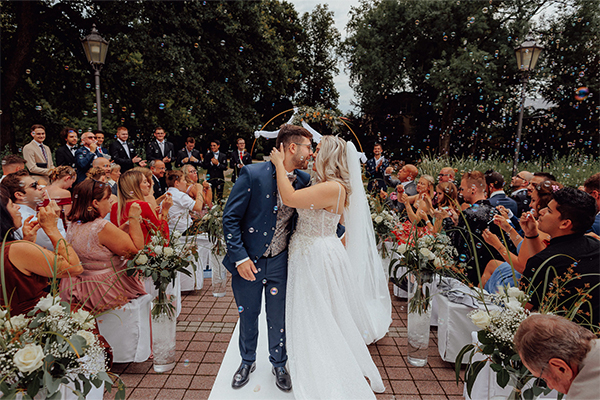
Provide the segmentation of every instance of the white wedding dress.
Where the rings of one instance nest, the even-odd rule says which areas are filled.
[[[350,262],[347,251],[336,234],[336,229],[341,216],[324,210],[298,209],[298,223],[289,245],[288,275],[286,305],[286,341],[289,371],[292,379],[295,399],[375,399],[373,391],[382,393],[385,389],[380,374],[371,357],[362,334],[356,324],[354,313],[366,307],[355,294],[361,291],[356,275],[351,273]]]

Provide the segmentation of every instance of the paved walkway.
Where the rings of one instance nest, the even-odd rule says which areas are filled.
[[[211,390],[238,318],[238,311],[229,285],[226,297],[216,298],[211,295],[210,279],[205,279],[203,290],[185,293],[182,299],[182,311],[177,324],[177,367],[167,373],[155,373],[150,360],[143,363],[115,364],[112,371],[120,375],[127,387],[126,398],[131,399],[154,399],[167,400],[190,399],[207,399]],[[394,400],[413,399],[462,399],[463,385],[456,385],[453,363],[444,362],[439,356],[437,348],[437,331],[432,330],[431,335],[428,365],[421,368],[409,366],[406,361],[407,348],[406,301],[392,296],[393,308],[392,312],[393,322],[388,335],[369,348],[386,386],[385,393],[376,395],[378,399]],[[105,399],[113,399],[114,393],[105,393]]]

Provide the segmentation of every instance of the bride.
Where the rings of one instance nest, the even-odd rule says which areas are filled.
[[[349,169],[351,163],[358,163],[358,156],[352,144],[347,145],[342,139],[331,136],[324,136],[320,144],[321,148],[316,161],[316,172],[319,183],[307,188],[294,190],[283,167],[284,154],[282,150],[272,149],[271,160],[276,168],[278,190],[283,203],[298,210],[298,222],[289,246],[288,274],[286,308],[286,345],[289,357],[289,368],[294,384],[294,396],[298,399],[358,399],[375,398],[373,391],[384,392],[382,380],[365,344],[364,334],[355,321],[358,317],[369,313],[364,302],[362,275],[357,274],[342,243],[336,235],[336,228],[345,208],[349,206],[352,193],[365,193],[362,185],[351,185]],[[347,231],[348,236],[353,232]]]

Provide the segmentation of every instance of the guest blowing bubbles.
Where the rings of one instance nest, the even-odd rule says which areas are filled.
[[[4,277],[2,283],[8,294],[8,305],[12,316],[29,312],[45,294],[44,290],[48,285],[48,278],[55,276],[59,278],[73,277],[82,273],[83,269],[78,256],[71,246],[60,234],[57,228],[57,217],[51,206],[40,208],[37,222],[31,222],[32,216],[23,222],[19,210],[19,206],[13,203],[6,187],[0,184],[0,233],[7,241],[3,244],[4,250]],[[43,228],[56,248],[56,254],[34,243],[39,228]],[[24,241],[14,241],[14,230],[23,224]],[[0,305],[7,306],[4,296],[0,295]],[[49,260],[55,260],[54,264],[50,264]]]

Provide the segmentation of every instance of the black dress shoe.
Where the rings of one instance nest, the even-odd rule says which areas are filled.
[[[242,387],[248,383],[250,373],[254,371],[256,367],[256,362],[251,365],[242,363],[234,375],[232,382],[232,388],[237,389]]]
[[[272,371],[276,378],[276,384],[279,389],[285,392],[289,392],[292,388],[291,378],[288,372],[285,367],[273,367]]]

